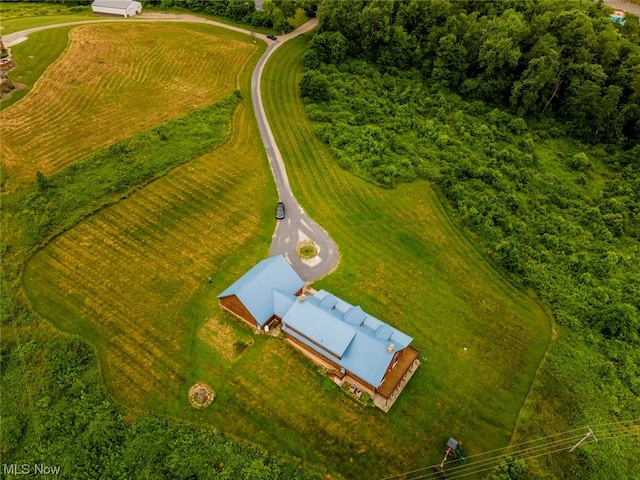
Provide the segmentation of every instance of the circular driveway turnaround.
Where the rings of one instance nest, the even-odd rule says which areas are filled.
[[[305,281],[318,280],[335,269],[339,261],[339,254],[337,246],[325,231],[309,217],[298,203],[289,184],[284,164],[265,115],[260,89],[260,82],[264,65],[272,53],[284,42],[298,35],[314,28],[318,23],[316,17],[291,33],[280,37],[275,41],[267,40],[269,46],[259,61],[253,73],[251,91],[254,102],[254,111],[280,198],[286,206],[286,218],[278,221],[270,249],[270,255],[283,254]],[[254,32],[192,15],[153,13],[144,13],[136,18],[122,19],[101,19],[69,22],[32,28],[2,36],[6,46],[10,47],[27,39],[29,34],[37,31],[65,26],[122,21],[135,22],[163,21],[172,22],[205,23],[250,35],[260,35]],[[299,243],[312,241],[318,252],[316,257],[306,260],[301,259],[297,252]],[[613,7],[640,14],[640,7],[633,5],[627,0],[605,0],[605,3]],[[273,207],[275,214],[275,201]]]
[[[276,185],[280,201],[285,202],[286,214],[284,220],[278,220],[270,249],[270,255],[282,254],[306,282],[317,280],[334,270],[338,264],[339,258],[338,248],[327,232],[311,219],[297,201],[291,189],[283,160],[268,123],[262,102],[260,84],[264,66],[272,53],[284,42],[316,27],[318,22],[315,17],[288,35],[281,36],[275,41],[265,39],[269,44],[267,49],[258,62],[252,76],[251,93],[256,118]],[[94,23],[131,22],[180,22],[209,24],[249,35],[261,35],[245,29],[191,15],[153,13],[140,15],[132,19],[103,19],[69,22],[32,28],[2,36],[6,46],[11,46],[26,40],[29,34],[46,29]],[[299,242],[307,243],[312,242],[316,248],[318,254],[310,259],[301,259],[297,253]],[[275,215],[276,202],[274,200],[273,209]]]
[[[314,28],[317,24],[317,19],[312,19],[290,34],[280,37],[270,45],[258,62],[252,78],[252,96],[254,100],[254,111],[276,184],[280,200],[285,204],[286,210],[285,218],[278,221],[271,245],[270,255],[282,254],[305,281],[312,281],[324,276],[336,268],[339,260],[339,254],[337,246],[327,233],[309,217],[297,201],[293,193],[286,174],[286,169],[280,152],[275,141],[266,117],[262,101],[260,83],[264,66],[271,54],[284,42]],[[317,255],[310,259],[301,259],[297,252],[299,243],[312,241],[317,250]],[[274,202],[274,216],[276,206]]]

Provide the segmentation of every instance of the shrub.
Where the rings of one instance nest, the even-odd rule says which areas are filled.
[[[329,82],[327,76],[315,70],[311,70],[303,74],[300,84],[301,95],[312,103],[318,103],[330,100],[331,96],[329,89]]]
[[[569,165],[572,169],[576,171],[583,172],[590,168],[591,164],[586,154],[581,152],[572,157],[569,163]]]

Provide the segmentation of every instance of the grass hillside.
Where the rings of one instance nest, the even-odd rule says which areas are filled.
[[[49,66],[64,52],[68,44],[68,34],[72,27],[64,27],[57,29],[47,30],[30,35],[31,42],[23,42],[12,47],[12,57],[18,65],[8,76],[12,81],[23,84],[25,88],[14,90],[10,97],[1,101],[0,106],[4,114],[4,110],[18,101],[30,92],[35,83]],[[34,45],[39,46],[36,53]]]
[[[369,417],[367,430],[382,428],[387,432],[385,442],[375,443],[371,437],[370,447],[342,469],[356,476],[389,473],[409,470],[438,462],[447,439],[452,435],[463,441],[465,453],[474,454],[507,445],[517,415],[547,345],[550,333],[550,318],[536,301],[515,288],[490,267],[474,247],[450,221],[435,193],[426,182],[419,181],[390,190],[381,189],[342,170],[316,136],[312,124],[308,121],[298,87],[302,72],[301,62],[308,40],[302,37],[284,45],[266,68],[263,87],[267,111],[297,196],[313,218],[331,233],[343,253],[340,268],[317,285],[363,307],[414,337],[414,345],[421,350],[423,364],[387,417]],[[376,458],[385,458],[383,466]]]
[[[320,284],[413,336],[424,362],[389,414],[356,403],[281,339],[255,335],[218,306],[215,296],[268,252],[276,196],[248,102],[243,102],[234,115],[229,139],[221,147],[176,169],[113,206],[104,208],[48,244],[31,259],[25,271],[24,286],[36,310],[62,330],[80,335],[95,347],[108,389],[123,405],[211,425],[270,450],[325,467],[331,474],[360,479],[415,468],[439,461],[443,446],[451,434],[461,439],[468,454],[505,445],[549,337],[549,319],[535,302],[515,289],[489,267],[447,219],[432,191],[425,196],[425,182],[387,192],[339,169],[314,136],[297,93],[301,57],[306,43],[304,38],[283,46],[267,69],[263,92],[278,116],[271,118],[295,186],[306,208],[336,238],[343,254],[340,268]],[[187,403],[187,388],[199,379],[211,384],[218,394],[215,404],[203,411],[194,411]],[[239,83],[246,99],[250,68],[243,69]]]
[[[256,202],[266,205],[275,192],[262,186],[269,181],[267,168],[256,168],[262,159],[257,138],[249,142],[251,124],[246,115],[246,105],[241,105],[231,125],[231,136],[223,146],[173,171],[121,202],[94,215],[52,242],[32,259],[25,273],[25,285],[36,309],[60,328],[83,336],[98,348],[107,383],[117,398],[132,406],[153,408],[165,398],[179,398],[185,369],[192,368],[191,352],[199,319],[192,319],[184,308],[200,290],[211,290],[206,277],[229,268],[229,258],[235,252],[244,251],[247,257],[254,258],[260,245],[268,245],[268,235],[264,230],[265,212],[252,206]]]
[[[221,29],[198,25],[114,24],[78,26],[70,32],[70,43],[62,56],[50,66],[25,99],[3,111],[2,169],[5,182],[32,180],[38,170],[48,175],[56,172],[95,151],[167,120],[214,102],[237,87],[239,69],[219,67],[224,64],[244,65],[257,48],[248,37]],[[30,72],[16,71],[13,80],[20,82],[23,76],[30,77]],[[41,32],[40,36],[52,36],[61,43],[61,34]],[[29,56],[38,56],[40,52],[29,51]],[[47,58],[56,54],[45,51]]]

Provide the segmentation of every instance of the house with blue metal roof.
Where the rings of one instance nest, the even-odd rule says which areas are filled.
[[[218,296],[223,307],[249,324],[261,330],[279,320],[287,341],[312,360],[325,368],[327,374],[339,385],[348,384],[350,392],[359,397],[366,391],[380,409],[388,411],[419,364],[419,351],[411,347],[411,337],[353,305],[326,291],[303,291],[304,283],[283,256],[276,256],[262,261]]]
[[[301,294],[304,282],[282,255],[279,255],[262,260],[218,296],[222,306],[233,314],[253,327],[262,330],[279,320],[288,310],[295,301],[296,296]]]
[[[336,384],[342,385],[346,382],[357,395],[364,391],[372,397],[375,405],[387,412],[419,364],[419,351],[409,346],[413,339],[404,333],[345,301],[323,290],[310,295],[301,295],[282,319],[282,329],[290,343],[311,359],[324,366]]]

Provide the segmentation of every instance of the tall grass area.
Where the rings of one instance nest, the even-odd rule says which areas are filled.
[[[217,103],[117,143],[75,164],[59,173],[48,177],[38,171],[35,184],[31,184],[17,203],[27,210],[19,221],[24,222],[22,245],[28,251],[63,230],[67,229],[83,218],[108,204],[114,203],[153,180],[164,175],[171,169],[197,157],[214,148],[229,135],[229,124],[234,110],[240,99],[240,93],[236,92]]]
[[[59,3],[29,2],[11,2],[3,1],[0,5],[0,24],[3,28],[1,33],[5,35],[37,26],[96,18],[89,5],[82,5],[72,6]]]
[[[327,148],[317,138],[314,125],[308,120],[298,85],[302,77],[302,58],[310,41],[305,37],[292,40],[280,48],[266,68],[263,83],[265,106],[295,192],[304,207],[336,240],[342,253],[340,267],[317,285],[363,307],[413,337],[415,347],[421,350],[422,364],[388,415],[371,417],[367,428],[357,434],[364,437],[367,431],[381,426],[386,433],[383,441],[367,436],[367,453],[356,456],[333,452],[332,462],[353,477],[381,476],[410,470],[438,462],[448,437],[453,436],[463,441],[465,453],[475,454],[507,445],[517,417],[546,348],[550,333],[550,318],[536,300],[514,287],[482,257],[476,246],[450,219],[448,211],[429,184],[421,180],[389,190],[378,187],[341,169]],[[340,442],[351,442],[347,435]]]

